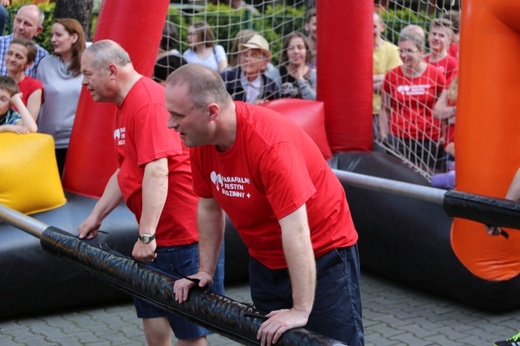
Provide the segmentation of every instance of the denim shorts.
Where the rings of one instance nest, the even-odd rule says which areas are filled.
[[[157,258],[149,265],[176,277],[177,277],[176,271],[186,276],[192,275],[197,273],[199,268],[199,259],[198,244],[191,244],[191,245],[168,247],[162,247],[157,249]],[[166,317],[177,339],[192,339],[201,337],[212,333],[212,332],[176,314],[164,310],[149,302],[139,298],[135,297],[133,299],[138,318],[151,318]],[[213,283],[210,289],[219,294],[224,294],[224,244],[221,249]]]
[[[360,272],[358,251],[357,244],[349,247],[335,249],[316,259],[317,273],[317,284],[314,305],[307,324],[305,328],[316,333],[344,342],[350,346],[359,346],[364,345],[364,334],[362,322],[362,314],[359,281]],[[252,299],[257,309],[264,313],[275,310],[292,308],[292,292],[290,279],[287,269],[271,270],[250,256],[250,286]]]

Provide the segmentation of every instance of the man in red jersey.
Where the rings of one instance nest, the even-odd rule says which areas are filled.
[[[364,345],[359,286],[359,260],[357,246],[358,235],[353,224],[344,190],[312,139],[290,119],[269,109],[232,100],[219,75],[200,65],[188,64],[171,73],[166,82],[166,106],[171,116],[167,126],[176,130],[190,150],[194,191],[200,198],[198,212],[198,226],[200,241],[199,273],[191,276],[200,280],[200,287],[212,282],[220,244],[224,235],[224,217],[226,213],[249,249],[251,296],[256,307],[269,318],[261,324],[257,336],[263,346],[275,343],[287,329],[301,327],[351,345]],[[174,289],[177,301],[181,303],[187,299],[189,290],[194,284],[187,280],[177,280]]]
[[[451,20],[443,18],[433,19],[430,25],[430,30],[428,34],[428,40],[430,48],[430,53],[424,57],[424,60],[439,69],[444,73],[447,83],[449,84],[453,78],[458,72],[458,59],[449,54],[449,49],[453,33]]]
[[[192,182],[188,150],[175,132],[167,129],[168,113],[164,105],[164,87],[150,79],[136,72],[128,54],[119,44],[109,40],[102,40],[92,44],[82,55],[81,62],[82,82],[96,102],[114,103],[118,106],[114,124],[114,145],[117,152],[118,167],[110,179],[102,196],[87,219],[79,227],[79,237],[90,239],[96,236],[104,218],[124,199],[129,209],[134,213],[139,224],[139,233],[132,252],[134,258],[166,273],[188,275],[195,274],[198,269],[198,240],[196,214],[198,199],[191,188]],[[168,313],[143,299],[133,298],[138,317],[143,319],[143,327],[148,345],[171,345],[171,330],[175,331],[179,346],[195,345],[200,346],[207,345],[206,336],[209,331],[173,313]],[[223,294],[223,257],[216,253],[219,260],[213,290]]]

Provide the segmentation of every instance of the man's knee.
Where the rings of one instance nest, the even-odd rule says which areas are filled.
[[[179,339],[178,342],[178,346],[205,346],[207,345],[207,341],[206,336],[202,336],[204,337],[201,337],[193,339]]]
[[[143,319],[143,328],[147,343],[150,346],[171,346],[172,331],[168,321],[164,316],[159,318],[151,318]]]

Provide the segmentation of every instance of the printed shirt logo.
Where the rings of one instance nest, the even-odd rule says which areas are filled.
[[[250,180],[249,178],[233,176],[227,177],[212,171],[210,175],[211,180],[214,184],[217,191],[218,191],[223,195],[230,197],[243,198],[251,198],[250,192],[246,192],[248,184],[250,186]]]
[[[121,128],[114,130],[114,138],[116,141],[118,146],[119,145],[125,145],[125,134],[126,130],[123,126],[123,128]]]
[[[397,87],[397,91],[401,94],[410,96],[415,95],[424,95],[428,94],[428,90],[430,89],[431,85],[429,84],[421,84],[419,85],[400,85]]]

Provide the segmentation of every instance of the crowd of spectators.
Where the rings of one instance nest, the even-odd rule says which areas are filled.
[[[87,45],[86,38],[81,25],[77,20],[69,18],[56,19],[52,25],[50,41],[52,48],[51,53],[35,42],[35,38],[43,33],[45,14],[36,4],[27,4],[20,7],[13,16],[12,32],[0,37],[0,75],[9,77],[16,83],[19,91],[8,93],[9,110],[0,115],[0,130],[20,133],[39,132],[53,135],[59,172],[63,174],[67,150],[81,90],[82,75],[80,71],[81,56]],[[229,57],[223,46],[217,43],[213,30],[205,21],[192,22],[188,29],[187,50],[180,51],[179,40],[175,25],[166,21],[153,76],[156,81],[162,83],[170,73],[180,66],[189,63],[202,64],[220,73],[233,99],[257,104],[283,97],[293,97],[309,99],[316,99],[316,72],[314,65],[316,30],[316,13],[314,9],[306,15],[305,33],[294,32],[289,35],[284,43],[284,54],[280,66],[274,66],[269,42],[259,33],[252,30],[241,30],[236,36]],[[0,1],[0,33],[4,33],[8,16],[5,10],[10,1]],[[252,6],[243,1],[234,1],[231,6],[237,9],[247,9]],[[29,113],[34,124],[25,119],[25,110]],[[24,104],[23,110],[18,99]]]
[[[226,84],[227,89],[234,99],[254,104],[260,104],[264,102],[285,97],[315,100],[317,79],[316,66],[316,47],[317,19],[315,7],[306,12],[304,27],[299,31],[294,31],[288,34],[284,39],[280,62],[278,66],[273,66],[271,46],[267,39],[259,33],[250,29],[240,30],[233,39],[230,51],[226,52],[224,47],[216,43],[215,35],[212,28],[205,22],[194,22],[188,27],[187,48],[182,54],[180,50],[180,41],[177,31],[171,23],[166,22],[154,72],[154,79],[159,82],[164,82],[167,76],[177,68],[187,63],[199,63],[220,73]],[[244,8],[244,2],[240,2],[236,9]]]
[[[431,21],[427,35],[422,27],[412,24],[401,29],[398,46],[384,40],[382,36],[385,27],[380,12],[374,11],[374,31],[373,76],[374,105],[373,110],[375,139],[391,152],[411,162],[416,166],[425,168],[432,172],[432,184],[437,187],[454,188],[454,129],[455,125],[458,65],[458,13],[453,11]]]
[[[373,92],[374,135],[377,140],[392,146],[395,152],[408,156],[413,155],[417,161],[422,161],[436,172],[444,173],[446,162],[455,160],[453,141],[456,110],[456,94],[458,63],[458,12],[449,12],[442,18],[432,19],[426,35],[422,26],[410,25],[403,29],[397,46],[383,38],[385,25],[380,12],[374,11]],[[200,63],[220,73],[233,99],[255,104],[282,98],[316,99],[317,83],[316,56],[317,23],[316,8],[311,8],[305,14],[303,27],[286,35],[283,39],[279,62],[274,66],[270,42],[260,33],[249,29],[239,31],[234,38],[229,53],[218,43],[213,29],[204,21],[195,21],[188,27],[187,48],[182,52],[175,24],[166,21],[153,75],[154,80],[163,84],[170,72],[185,64]],[[10,76],[18,83],[24,103],[41,131],[55,137],[56,149],[61,173],[78,102],[58,102],[65,95],[67,100],[77,100],[81,89],[80,58],[85,46],[85,36],[78,22],[72,19],[58,19],[53,25],[51,35],[52,55],[33,41],[43,30],[44,13],[35,5],[23,5],[13,17],[13,32],[0,37],[0,74]],[[238,9],[249,8],[247,2],[235,1],[232,6]]]

